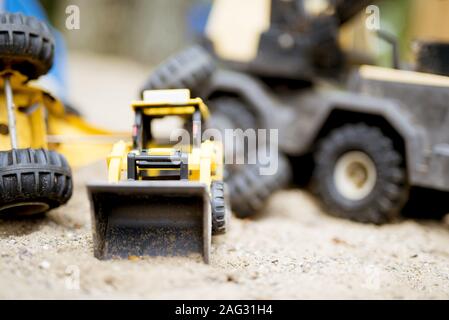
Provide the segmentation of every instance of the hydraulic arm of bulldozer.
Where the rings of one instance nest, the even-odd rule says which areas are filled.
[[[270,27],[259,36],[257,56],[245,66],[249,72],[266,78],[285,79],[293,79],[313,81],[316,76],[338,76],[348,63],[352,63],[351,59],[354,55],[350,52],[345,52],[339,42],[339,31],[340,27],[360,12],[368,5],[377,2],[372,0],[342,0],[314,1],[298,0],[292,1],[272,0],[271,4]],[[370,61],[369,57],[364,57],[363,63]]]

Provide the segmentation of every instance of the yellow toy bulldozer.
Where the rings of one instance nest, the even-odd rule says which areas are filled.
[[[0,85],[2,89],[0,95],[0,216],[30,215],[43,212],[61,205],[68,201],[72,193],[72,177],[71,170],[64,156],[54,151],[48,150],[47,136],[48,126],[47,116],[51,114],[55,117],[61,116],[64,112],[64,107],[47,92],[31,85],[28,81],[35,79],[48,72],[52,65],[54,52],[54,40],[47,26],[33,17],[29,17],[19,14],[0,13]]]
[[[71,168],[69,164],[76,167],[88,164],[104,157],[110,150],[112,144],[121,133],[114,134],[108,131],[97,128],[85,122],[80,115],[67,112],[63,104],[48,92],[38,87],[33,81],[48,72],[53,65],[55,42],[48,26],[35,18],[16,13],[0,13],[0,218],[41,213],[64,204],[71,198],[73,188]]]
[[[135,114],[132,143],[119,142],[115,144],[107,161],[108,167],[108,183],[93,183],[88,185],[88,191],[91,203],[94,239],[94,254],[98,259],[123,258],[134,256],[147,256],[188,255],[192,253],[202,253],[205,263],[209,261],[211,235],[225,233],[228,217],[223,179],[223,154],[221,142],[202,139],[202,124],[209,116],[208,108],[200,98],[191,99],[189,90],[178,89],[176,90],[153,90],[144,92],[142,101],[137,101],[132,104]],[[174,132],[167,128],[176,123],[189,135],[188,143],[171,143],[168,138],[161,135],[162,131]]]

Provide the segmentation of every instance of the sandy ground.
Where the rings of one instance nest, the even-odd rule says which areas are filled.
[[[105,177],[105,168],[102,162],[91,166],[77,170],[75,194],[67,206],[51,212],[46,217],[23,221],[4,221],[0,223],[0,298],[178,298],[197,299],[231,298],[235,299],[322,298],[392,298],[396,299],[411,298],[449,298],[449,226],[442,222],[404,220],[396,224],[379,227],[359,224],[332,218],[321,212],[312,197],[300,190],[283,191],[273,196],[264,211],[256,220],[232,220],[230,233],[214,239],[211,264],[205,266],[200,259],[178,258],[147,258],[139,260],[99,261],[93,257],[89,208],[84,185],[87,180]],[[131,120],[128,103],[136,94],[137,89],[146,75],[146,68],[130,62],[109,58],[76,54],[71,57],[73,99],[89,118],[105,126],[126,129]],[[117,123],[117,119],[123,119],[128,124]]]

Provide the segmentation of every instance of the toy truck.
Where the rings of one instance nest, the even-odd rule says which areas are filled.
[[[66,203],[72,195],[72,175],[71,170],[64,156],[54,151],[49,149],[47,137],[48,131],[48,119],[61,117],[64,113],[64,106],[49,93],[29,82],[47,73],[53,64],[54,41],[48,27],[37,19],[20,14],[0,13],[0,85],[3,89],[0,95],[0,216],[20,216],[42,213]]]
[[[131,103],[136,117],[133,129],[132,143],[120,142],[116,143],[107,161],[108,167],[108,183],[93,183],[88,186],[93,218],[94,254],[98,259],[123,258],[131,256],[151,256],[188,255],[192,253],[201,253],[205,262],[209,262],[211,235],[221,234],[226,231],[228,218],[225,186],[223,182],[223,155],[221,142],[202,139],[202,124],[209,116],[208,108],[200,98],[191,99],[189,90],[154,90],[144,92],[143,100]],[[177,144],[158,134],[166,128],[170,120],[177,122],[189,133],[189,143]]]
[[[247,9],[251,16],[236,10],[225,0],[217,0],[208,19],[206,46],[228,68],[209,72],[208,77],[197,77],[207,70],[213,70],[207,51],[198,47],[181,52],[154,69],[143,88],[175,87],[179,82],[185,83],[208,103],[215,123],[234,128],[266,128],[279,130],[280,157],[287,156],[294,175],[287,175],[284,167],[271,177],[258,176],[247,169],[232,175],[228,182],[234,211],[246,215],[253,214],[263,207],[263,200],[289,182],[311,187],[329,214],[361,222],[380,224],[396,219],[401,213],[419,214],[421,210],[427,216],[438,217],[448,212],[447,197],[449,190],[449,143],[447,130],[449,123],[448,103],[449,93],[448,43],[425,41],[418,42],[417,63],[402,71],[395,39],[382,31],[377,34],[393,46],[393,68],[383,68],[370,65],[373,59],[350,60],[362,56],[356,52],[344,52],[337,40],[342,25],[373,1],[357,1],[319,2],[327,5],[320,7],[309,6],[311,1],[291,1],[271,0],[260,6],[255,3]],[[241,28],[234,28],[238,19],[244,19],[247,33],[243,37]],[[236,188],[236,180],[246,181],[245,187]],[[188,61],[178,68],[179,61]],[[248,59],[242,61],[242,51]],[[253,36],[249,42],[248,33]]]

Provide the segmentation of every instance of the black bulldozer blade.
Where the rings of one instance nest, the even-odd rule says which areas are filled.
[[[88,190],[92,214],[94,242],[94,254],[98,259],[126,258],[133,256],[184,256],[197,253],[202,255],[206,264],[209,260],[211,240],[211,222],[210,201],[207,186],[201,183],[184,181],[124,181],[117,183],[97,183],[88,185]]]

